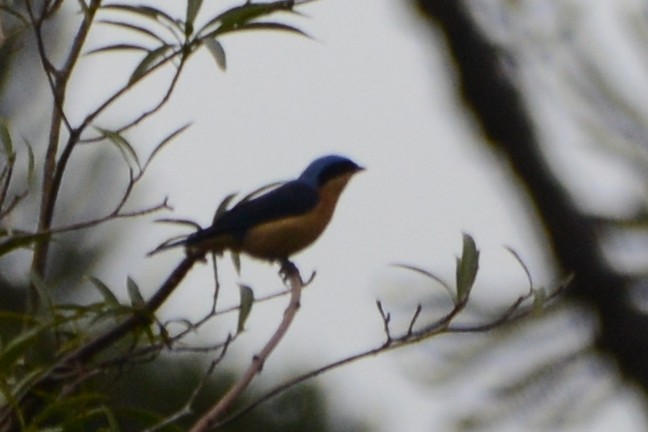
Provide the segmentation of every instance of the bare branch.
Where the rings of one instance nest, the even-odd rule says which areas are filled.
[[[410,328],[403,334],[396,337],[390,336],[388,342],[328,364],[297,376],[275,387],[235,413],[212,426],[218,428],[225,426],[244,416],[261,404],[299,384],[325,373],[362,359],[374,356],[423,341],[439,334],[464,331],[479,332],[486,332],[504,324],[517,320],[535,313],[533,306],[520,309],[524,301],[532,297],[532,293],[527,293],[516,300],[503,314],[491,321],[469,327],[449,327],[449,323],[466,307],[466,301],[456,304],[451,311],[433,324],[425,327],[423,331],[414,332],[410,321]],[[557,298],[567,288],[568,280],[557,287],[546,299],[550,300]],[[384,312],[380,301],[377,301],[378,308],[383,318],[383,323],[389,333],[387,324],[389,320],[389,314]],[[418,316],[416,312],[412,321]]]
[[[282,320],[275,332],[258,354],[254,356],[250,365],[246,371],[241,377],[219,401],[204,415],[194,424],[190,431],[193,432],[203,432],[208,430],[221,418],[228,412],[232,405],[249,385],[257,374],[261,372],[264,364],[272,352],[286,334],[300,306],[301,292],[303,283],[296,267],[291,262],[284,262],[282,269],[288,278],[291,292],[290,301],[286,309]]]

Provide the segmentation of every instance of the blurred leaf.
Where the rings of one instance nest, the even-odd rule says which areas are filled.
[[[478,271],[479,253],[473,238],[469,235],[465,233],[463,235],[463,248],[461,258],[457,259],[456,275],[457,295],[457,299],[460,303],[467,298],[474,283]]]
[[[237,329],[237,333],[243,331],[245,323],[251,311],[254,300],[254,293],[252,289],[247,285],[239,284],[240,294],[240,303],[238,321]]]
[[[105,417],[108,423],[109,431],[114,432],[120,432],[121,430],[119,423],[112,410],[110,410],[106,405],[102,405],[99,409]]]
[[[88,277],[90,281],[97,289],[102,296],[104,300],[109,306],[114,307],[120,306],[120,303],[118,299],[106,284],[98,278],[92,275]]]
[[[131,303],[132,307],[140,307],[144,305],[145,301],[137,284],[130,276],[127,279],[127,287],[128,293]]]
[[[35,160],[33,151],[32,146],[28,143],[30,142],[25,142],[25,143],[27,150],[28,159],[27,164],[27,180],[28,184],[31,183],[34,177],[34,172]]]
[[[396,263],[398,264],[393,264],[393,266],[416,272],[421,274],[435,281],[445,288],[449,294],[452,299],[454,299],[454,291],[449,284],[439,277],[428,271],[421,268],[406,264],[400,264]]]
[[[39,233],[37,234],[19,234],[10,236],[6,241],[0,243],[0,258],[4,255],[14,251],[20,248],[30,247],[34,242],[42,240],[46,240],[51,235],[48,233]]]
[[[232,251],[231,252],[231,258],[236,271],[239,276],[241,272],[241,265],[240,254],[236,252]]]
[[[185,36],[189,36],[193,34],[195,18],[196,18],[202,5],[202,0],[187,0],[186,16],[185,23]]]
[[[29,275],[31,284],[36,290],[39,296],[40,300],[40,304],[47,307],[46,311],[53,319],[55,314],[55,309],[54,302],[50,294],[50,289],[45,282],[39,275],[32,271]]]
[[[252,22],[238,27],[229,31],[230,32],[238,31],[261,30],[275,30],[288,32],[296,34],[312,39],[310,35],[299,29],[293,26],[285,24],[273,22]]]
[[[220,203],[216,211],[212,220],[212,223],[215,223],[223,214],[227,212],[230,202],[235,198],[237,194],[236,193],[232,193],[232,194],[227,195]]]
[[[176,20],[164,11],[155,8],[151,6],[147,6],[141,5],[137,6],[126,4],[109,4],[102,7],[102,9],[119,11],[132,14],[149,19],[155,22],[159,22],[161,21],[173,27],[178,28],[178,24]]]
[[[171,45],[163,45],[149,52],[142,60],[135,69],[131,75],[129,79],[129,84],[133,84],[140,79],[156,64],[155,62],[161,57],[169,50],[171,49]]]
[[[278,11],[291,11],[294,5],[294,1],[279,0],[274,2],[266,3],[247,3],[241,6],[234,7],[214,17],[205,24],[199,33],[203,33],[213,26],[221,24],[209,34],[212,36],[234,30],[255,19],[266,16]]]
[[[533,306],[534,313],[537,317],[543,312],[547,297],[546,289],[540,288],[538,289],[533,289]]]
[[[187,123],[174,131],[170,134],[165,137],[153,150],[146,161],[144,165],[144,170],[148,166],[155,156],[169,143],[179,135],[185,131],[192,123]]]
[[[7,122],[4,120],[0,120],[0,141],[2,142],[2,146],[3,152],[7,159],[9,165],[12,165],[15,161],[15,152],[11,136]]]
[[[138,156],[130,143],[120,133],[102,128],[95,128],[101,133],[104,138],[106,138],[115,145],[122,155],[124,160],[128,166],[141,173],[141,167]]]
[[[0,354],[0,371],[7,371],[26,354],[27,350],[37,343],[38,338],[47,327],[39,325],[26,331],[10,340],[4,347],[4,348]]]
[[[208,38],[204,40],[204,43],[210,53],[215,60],[217,64],[222,71],[226,70],[227,63],[226,60],[226,55],[223,46],[216,39],[212,38]]]
[[[265,185],[251,192],[243,197],[234,207],[235,207],[263,194],[264,193],[281,185],[285,184],[285,182],[274,182],[267,185]]]
[[[510,247],[506,247],[507,251],[511,253],[516,260],[520,265],[525,273],[530,289],[533,290],[534,288],[532,277],[530,272],[528,268],[524,262],[521,257],[515,250]]]
[[[164,39],[152,31],[147,28],[136,25],[128,22],[113,20],[100,20],[97,22],[104,24],[121,28],[127,30],[132,31],[150,38],[162,43],[167,43]]]
[[[30,419],[33,425],[45,425],[53,418],[57,418],[60,422],[63,415],[65,428],[59,429],[53,429],[56,430],[72,430],[76,431],[87,430],[88,422],[88,417],[96,417],[96,412],[92,407],[104,401],[107,397],[104,394],[84,392],[76,395],[68,395],[64,398],[50,400],[44,408],[34,419]],[[38,431],[45,431],[39,427]]]
[[[92,55],[92,54],[108,52],[113,51],[126,51],[130,50],[133,51],[150,52],[149,48],[139,45],[123,43],[121,44],[116,44],[102,47],[93,49],[87,52],[86,55]]]
[[[28,372],[24,375],[16,382],[11,381],[8,386],[5,381],[0,379],[0,391],[11,407],[17,409],[18,413],[20,410],[17,401],[21,398],[31,389],[33,385],[42,375],[45,370],[39,367],[31,365]],[[3,369],[3,373],[8,370]],[[13,375],[11,379],[16,379]]]

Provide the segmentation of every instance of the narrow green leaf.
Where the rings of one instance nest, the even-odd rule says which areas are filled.
[[[12,165],[15,161],[15,152],[11,135],[8,124],[5,120],[0,120],[0,141],[2,142],[2,146],[3,152],[8,161],[8,165]]]
[[[274,182],[269,184],[268,184],[256,189],[243,197],[234,207],[244,203],[260,195],[285,183],[286,182]]]
[[[461,258],[457,259],[456,275],[457,295],[457,300],[460,302],[466,299],[470,292],[474,283],[478,271],[479,253],[473,238],[469,235],[465,233],[463,235],[463,249]]]
[[[228,209],[230,202],[237,196],[236,192],[231,194],[227,195],[220,203],[215,213],[213,218],[212,223],[215,223]]]
[[[147,47],[140,45],[121,43],[123,44],[117,44],[96,48],[89,51],[84,54],[86,55],[90,55],[94,54],[110,52],[115,51],[130,51],[147,52],[151,51]]]
[[[128,293],[131,303],[132,307],[140,307],[144,305],[145,301],[137,284],[130,276],[127,279],[127,287]]]
[[[533,307],[534,315],[539,316],[543,312],[547,297],[546,289],[540,288],[538,289],[533,289],[532,294],[533,292]]]
[[[251,287],[247,286],[248,285],[239,284],[240,294],[240,303],[238,321],[237,329],[237,333],[243,331],[245,323],[251,311],[254,300],[254,293]]]
[[[37,343],[37,339],[46,328],[43,326],[37,326],[15,337],[7,343],[0,355],[0,371],[6,371],[23,357],[28,349]]]
[[[165,137],[154,149],[149,156],[144,165],[144,170],[148,166],[153,159],[166,145],[172,141],[179,135],[185,131],[192,123],[188,123],[175,130],[170,134]]]
[[[109,4],[101,7],[102,9],[111,10],[134,14],[144,18],[150,19],[156,22],[161,21],[178,29],[178,21],[165,12],[154,7],[141,5],[137,6],[126,4]]]
[[[39,367],[30,366],[29,371],[16,382],[12,382],[9,386],[5,385],[4,380],[0,380],[0,392],[19,415],[21,409],[18,402],[33,386],[46,370]]]
[[[163,38],[147,28],[127,22],[116,20],[108,20],[104,19],[97,22],[108,25],[113,26],[134,32],[153,39],[159,42],[163,43],[167,42]]]
[[[185,36],[189,36],[193,34],[194,24],[196,18],[198,14],[202,4],[202,0],[187,0],[186,16],[185,23]]]
[[[239,31],[262,30],[274,30],[283,31],[296,34],[312,39],[310,35],[303,31],[293,26],[285,24],[273,22],[250,22],[227,31],[229,33]]]
[[[419,267],[414,266],[406,264],[393,264],[393,266],[416,272],[421,274],[435,281],[441,285],[449,294],[451,298],[454,298],[454,291],[449,284],[439,277],[430,272]]]
[[[204,40],[204,43],[210,53],[215,60],[219,68],[225,72],[227,64],[226,59],[226,55],[223,46],[216,39],[212,38],[208,38]]]
[[[204,36],[208,36],[205,33],[212,27],[220,23],[220,26],[208,34],[214,36],[218,34],[227,32],[237,28],[259,17],[266,16],[278,11],[292,11],[294,4],[294,0],[280,0],[275,2],[265,3],[254,3],[250,2],[243,5],[234,7],[222,13],[217,15],[211,19],[198,32]]]
[[[131,75],[129,79],[129,84],[133,84],[144,76],[156,63],[171,47],[170,45],[163,45],[155,49],[148,51],[148,53],[142,60],[135,69]]]
[[[120,133],[102,128],[95,128],[101,133],[103,137],[107,139],[115,145],[122,155],[123,158],[127,165],[135,170],[141,172],[141,167],[139,159],[133,147],[127,139],[123,137]]]
[[[50,291],[50,289],[40,275],[30,271],[30,281],[36,290],[39,296],[41,305],[46,308],[46,312],[53,317],[55,313],[54,310],[55,309],[53,300]]]
[[[105,417],[108,423],[108,427],[110,432],[120,432],[121,430],[119,423],[113,411],[108,407],[102,404],[99,408]]]
[[[230,253],[233,264],[238,275],[242,274],[241,273],[241,265],[240,254],[232,251],[231,253]]]
[[[521,257],[515,250],[510,247],[506,247],[506,250],[513,255],[513,256],[522,268],[525,273],[530,289],[533,290],[534,286],[531,274],[528,268],[524,262]]]
[[[27,181],[30,185],[34,177],[34,172],[35,162],[34,153],[32,147],[29,143],[30,142],[25,142],[25,146],[26,144],[28,158],[27,163]]]
[[[23,234],[13,235],[3,242],[0,243],[0,257],[21,248],[26,248],[30,246],[35,242],[45,240],[49,238],[50,234],[44,233],[38,234]]]
[[[98,278],[94,276],[89,276],[89,280],[102,296],[104,300],[108,305],[112,307],[116,307],[120,305],[119,301],[115,295],[105,283]]]

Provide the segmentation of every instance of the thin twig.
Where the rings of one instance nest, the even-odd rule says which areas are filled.
[[[520,310],[523,301],[530,298],[529,294],[525,294],[516,300],[513,305],[504,312],[502,316],[482,324],[469,327],[450,327],[449,323],[466,307],[466,301],[455,305],[451,311],[432,325],[426,326],[425,331],[412,332],[411,329],[399,336],[395,337],[390,336],[389,341],[378,346],[341,359],[297,376],[275,387],[230,416],[213,425],[214,429],[223,427],[241,418],[263,403],[299,384],[325,373],[362,359],[372,357],[393,350],[418,343],[422,341],[443,333],[464,331],[485,332],[493,328],[535,313],[534,307],[530,307]],[[566,289],[568,281],[557,287],[547,298],[548,301],[555,299]],[[389,314],[385,313],[379,300],[377,304],[385,325],[389,319]]]
[[[289,281],[291,294],[289,303],[286,309],[282,320],[277,329],[259,353],[253,357],[251,363],[246,371],[241,377],[215,405],[193,425],[190,432],[204,432],[209,429],[228,412],[232,405],[249,385],[257,374],[261,372],[264,364],[272,352],[283,338],[287,332],[300,306],[301,292],[303,283],[299,274],[294,265],[290,265],[289,269],[286,273]],[[285,264],[284,269],[289,268]]]

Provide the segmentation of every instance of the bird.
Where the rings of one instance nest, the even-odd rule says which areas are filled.
[[[337,155],[327,155],[319,158],[310,163],[298,178],[260,195],[243,201],[216,217],[211,226],[199,230],[172,246],[180,244],[184,246],[187,254],[199,256],[209,252],[220,254],[227,250],[237,253],[242,253],[258,259],[286,264],[291,256],[313,244],[321,235],[331,220],[339,198],[352,176],[365,169],[348,158]]]

